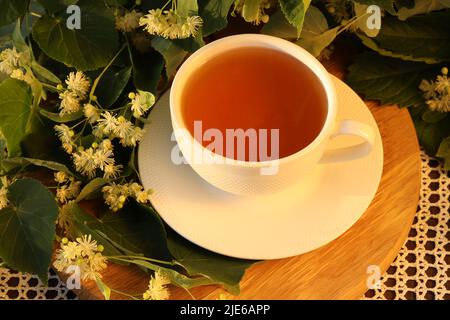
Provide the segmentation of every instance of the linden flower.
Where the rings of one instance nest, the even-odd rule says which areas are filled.
[[[86,256],[90,256],[94,254],[97,248],[97,243],[94,239],[93,241],[91,235],[84,235],[81,237],[76,238],[81,254]]]
[[[80,181],[76,181],[75,178],[71,177],[65,180],[66,184],[59,186],[58,187],[56,191],[56,196],[57,200],[61,203],[65,203],[69,200],[74,199],[77,197],[80,192],[81,188],[81,183]],[[57,180],[55,177],[55,181],[56,180],[62,181],[62,177],[57,177]],[[55,175],[60,175],[64,173],[60,172],[59,172]]]
[[[108,139],[106,139],[99,144],[94,143],[92,147],[85,150],[83,149],[78,150],[77,152],[73,154],[73,162],[76,170],[82,174],[92,178],[95,176],[97,168],[104,171],[104,177],[107,178],[117,177],[119,175],[122,165],[115,165],[115,161],[114,156],[112,142]]]
[[[139,89],[137,93],[131,93],[130,92],[129,97],[131,100],[131,110],[133,111],[133,115],[135,118],[139,118],[145,114],[154,104],[155,103],[155,99],[154,95],[149,92],[141,91]]]
[[[117,117],[117,118],[108,111],[101,113],[101,118],[97,121],[98,125],[94,129],[95,135],[97,136],[108,135],[110,139],[119,138],[122,145],[126,147],[129,146],[135,146],[142,139],[144,131],[140,128],[135,126],[129,121],[122,116]],[[100,129],[103,133],[99,134]]]
[[[69,91],[73,92],[74,93],[81,99],[85,99],[90,86],[90,82],[88,78],[85,76],[83,72],[79,71],[76,72],[70,72],[66,80],[65,81],[67,85]]]
[[[423,95],[429,108],[434,111],[443,112],[450,112],[450,80],[448,76],[448,68],[445,67],[440,70],[442,75],[438,75],[435,81],[422,80],[419,86],[419,90],[423,91]]]
[[[117,184],[113,182],[108,185],[103,187],[102,191],[105,202],[110,208],[111,210],[115,212],[121,209],[124,205],[128,197],[134,197],[138,203],[146,203],[150,201],[149,197],[152,193],[152,190],[144,191],[143,186],[135,182],[131,183],[123,184]]]
[[[9,201],[7,197],[8,193],[8,188],[10,184],[7,177],[6,176],[2,176],[0,179],[1,186],[0,189],[0,209],[2,209],[8,206],[9,205]]]
[[[69,193],[68,186],[66,185],[63,186],[57,189],[56,197],[58,200],[58,201],[63,203],[67,201],[68,200],[70,196],[70,191]]]
[[[104,167],[104,176],[102,176],[106,179],[115,179],[120,176],[121,171],[123,167],[124,166],[120,165],[109,164]]]
[[[120,138],[120,143],[124,146],[136,146],[139,141],[142,140],[145,130],[140,128],[141,127],[132,127],[132,130],[127,135],[123,135],[121,139]]]
[[[98,168],[103,171],[106,166],[110,165],[114,165],[115,159],[114,161],[113,155],[114,157],[112,150],[110,149],[103,148],[99,148],[93,155],[94,166],[95,164],[96,168]]]
[[[69,90],[67,90],[59,94],[59,98],[61,99],[60,108],[60,116],[62,116],[66,114],[71,114],[79,111],[81,107],[77,94]]]
[[[57,183],[61,184],[66,182],[69,178],[67,174],[67,173],[60,171],[54,173],[54,179]]]
[[[88,120],[88,122],[92,124],[96,122],[100,119],[100,110],[91,104],[89,103],[88,103],[84,105],[83,110],[84,115]]]
[[[67,153],[71,154],[73,151],[75,145],[72,139],[74,135],[74,131],[70,129],[67,125],[63,124],[59,124],[61,125],[55,125],[54,128],[62,144],[63,148]]]
[[[0,72],[2,72],[8,75],[10,75],[13,71],[19,67],[20,55],[21,54],[17,51],[15,47],[11,48],[10,48],[3,50],[0,54]]]
[[[166,286],[171,283],[170,282],[167,278],[162,275],[160,271],[156,271],[154,275],[150,279],[147,291],[143,294],[143,299],[146,300],[167,300],[170,296],[168,288]]]
[[[115,23],[116,27],[117,30],[125,32],[129,32],[133,31],[139,27],[139,20],[142,16],[142,13],[135,11],[137,10],[133,10],[129,12],[127,12],[122,16],[117,16],[116,19]]]
[[[111,210],[115,212],[121,209],[126,201],[127,198],[130,194],[128,184],[122,184],[110,183],[112,184],[102,187],[102,191],[105,202]]]
[[[269,9],[271,6],[271,1],[269,0],[264,0],[260,1],[258,9],[252,20],[247,20],[249,18],[245,18],[248,23],[249,22],[250,22],[256,25],[258,25],[261,23],[268,23],[269,19],[269,17],[265,12],[265,10]],[[244,17],[243,14],[245,0],[236,0],[234,6],[234,8],[232,14],[234,17],[237,13]]]
[[[198,30],[202,25],[203,24],[203,20],[198,16],[190,16],[186,18],[186,22],[182,25],[182,29],[183,35],[184,36],[188,37],[189,35],[193,35],[197,34]]]
[[[90,148],[86,150],[80,150],[73,154],[73,161],[76,171],[90,178],[93,178],[95,175],[96,166],[94,158],[94,149]]]
[[[59,272],[66,272],[67,268],[73,266],[79,266],[80,274],[83,280],[94,280],[101,277],[100,272],[107,267],[107,258],[102,255],[103,247],[94,240],[92,240],[91,235],[84,235],[76,239],[76,241],[70,241],[64,237],[61,243],[61,248],[56,251],[56,257],[53,265]]]
[[[203,22],[201,17],[197,16],[181,17],[173,9],[164,11],[160,9],[153,9],[148,12],[148,14],[140,18],[139,23],[149,34],[162,36],[162,37],[170,39],[178,39],[191,37],[195,37],[199,28]]]

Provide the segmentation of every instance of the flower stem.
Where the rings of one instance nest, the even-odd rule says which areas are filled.
[[[119,256],[106,256],[110,259],[113,259],[126,262],[132,262],[128,260],[141,260],[148,261],[156,263],[164,264],[173,266],[176,265],[177,265],[177,263],[166,261],[159,260],[150,258],[148,258],[141,256],[123,256],[117,255]]]
[[[140,299],[136,297],[141,295],[139,294],[134,295],[128,294],[126,293],[121,291],[110,288],[111,292],[113,292],[127,297],[131,298],[135,300],[140,300]]]
[[[89,102],[90,104],[92,100],[96,101],[95,92],[96,89],[100,80],[105,73],[116,59],[120,54],[126,46],[127,45],[123,45],[111,60],[105,67],[99,75],[94,81],[93,85],[90,92],[89,98]]]

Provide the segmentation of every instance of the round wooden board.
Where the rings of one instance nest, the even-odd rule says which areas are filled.
[[[369,265],[378,265],[383,274],[397,254],[404,242],[411,227],[418,203],[420,186],[420,162],[419,147],[414,126],[406,109],[400,109],[395,106],[380,106],[373,102],[366,102],[378,124],[382,136],[384,152],[384,163],[383,174],[377,194],[370,206],[357,223],[337,239],[319,249],[291,258],[267,261],[256,264],[247,270],[241,284],[241,294],[236,297],[226,294],[226,298],[247,299],[360,299],[367,289],[367,269]],[[104,280],[111,288],[132,294],[146,291],[149,276],[137,268],[110,264],[104,273]],[[216,286],[205,286],[190,290],[196,299],[217,299],[224,290]],[[80,299],[103,299],[94,281],[82,283],[82,288],[76,291]],[[339,78],[343,78],[346,56],[339,57],[333,56],[330,63],[325,63],[328,70]],[[174,287],[170,294],[173,299],[192,299],[184,290]],[[111,299],[126,299],[126,297],[113,293]]]

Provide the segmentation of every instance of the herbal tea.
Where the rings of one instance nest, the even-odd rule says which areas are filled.
[[[268,150],[271,151],[271,129],[279,129],[279,159],[288,156],[304,148],[314,140],[322,129],[327,113],[327,98],[319,79],[308,67],[294,57],[277,50],[258,47],[246,47],[230,50],[216,56],[199,67],[188,80],[183,92],[181,103],[183,119],[190,132],[198,140],[198,135],[194,135],[194,123],[200,121],[203,132],[209,129],[218,129],[225,138],[227,129],[264,130],[268,132]],[[257,159],[250,157],[248,138],[245,144],[245,155],[238,156],[238,140],[234,146],[234,159],[256,161],[263,161],[258,153]],[[224,156],[229,156],[225,145],[228,141],[223,138],[223,147],[211,150]],[[207,147],[212,143],[207,139],[200,139],[203,146]]]

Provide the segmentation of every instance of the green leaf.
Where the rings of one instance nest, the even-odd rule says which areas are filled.
[[[262,4],[263,0],[244,0],[243,6],[242,9],[242,15],[245,21],[249,22],[253,22],[254,21],[258,18],[260,9],[260,5]]]
[[[202,29],[203,36],[207,36],[225,28],[228,23],[227,17],[231,7],[235,0],[207,0],[199,3],[200,7],[199,14],[203,19],[204,23]]]
[[[328,23],[326,18],[323,14],[318,8],[314,6],[310,6],[307,12],[306,12],[302,31],[301,38],[310,38],[318,36],[326,32],[329,28]]]
[[[30,108],[32,104],[32,97],[30,88],[26,83],[12,78],[9,78],[0,83],[0,129],[4,136],[7,144],[8,153],[9,157],[15,156],[21,153],[20,143],[26,134],[26,128],[29,116],[30,116]]]
[[[131,67],[117,68],[111,67],[104,73],[96,89],[95,93],[99,100],[100,104],[104,107],[109,107],[113,105],[117,100],[120,96],[130,80],[132,69]]]
[[[394,7],[394,0],[354,0],[354,2],[355,2],[366,5],[377,5],[381,8],[385,10],[391,14],[395,14],[396,13]]]
[[[180,16],[185,17],[191,16],[194,15],[198,15],[198,5],[197,0],[187,0],[183,1],[177,1],[177,12]]]
[[[196,245],[190,242],[176,234],[171,233],[169,237],[169,250],[176,259],[188,272],[192,276],[201,275],[210,279],[215,283],[223,285],[228,291],[234,295],[239,294],[239,284],[247,268],[258,261],[252,260],[244,260],[227,257],[211,252]]]
[[[450,136],[442,140],[441,144],[440,145],[436,154],[436,158],[437,157],[444,159],[444,169],[448,171],[450,170]]]
[[[340,31],[340,27],[338,26],[332,29],[328,29],[328,24],[326,18],[319,9],[311,5],[306,13],[302,31],[300,39],[295,42],[301,46],[312,54],[316,57],[318,57],[322,51],[332,43]]]
[[[174,43],[185,51],[194,52],[206,44],[203,39],[202,28],[200,28],[197,33],[195,37],[190,37],[183,39],[177,39],[173,40]],[[197,0],[188,0],[186,1],[177,1],[177,12],[180,16],[185,17],[196,15],[198,15],[198,11],[199,7],[198,8]]]
[[[154,37],[152,40],[152,47],[160,53],[164,57],[167,77],[170,78],[176,71],[178,67],[183,61],[187,54],[188,53],[178,46],[172,41],[168,39],[165,39],[161,37]]]
[[[34,40],[38,43],[39,47],[50,57],[70,67],[74,67],[80,70],[93,70],[105,66],[110,60],[117,49],[118,45],[118,34],[115,29],[115,24],[113,15],[102,1],[97,1],[81,0],[78,4],[80,7],[82,15],[81,22],[81,29],[69,30],[66,26],[67,13],[60,17],[54,17],[46,15],[41,18],[34,24],[32,32]]]
[[[448,156],[450,156],[450,137],[445,137],[447,138],[443,139],[436,154],[436,156],[441,158],[445,158]]]
[[[186,51],[190,52],[194,52],[199,49],[205,45],[202,34],[200,29],[195,38],[191,37],[183,39],[177,39],[173,40],[174,43],[181,48]]]
[[[107,256],[117,255],[121,255],[123,252],[118,249],[111,244],[101,233],[96,230],[91,228],[88,224],[95,224],[98,219],[91,215],[87,213],[84,209],[80,207],[76,201],[70,201],[65,205],[63,210],[67,213],[70,223],[70,227],[67,231],[68,235],[71,239],[75,239],[84,235],[91,235],[94,240],[95,240],[104,247],[103,254]]]
[[[140,204],[133,200],[129,200],[122,210],[115,213],[109,212],[101,219],[92,219],[85,224],[90,228],[104,233],[107,237],[116,242],[122,247],[136,254],[143,254],[144,256],[167,261],[171,260],[171,256],[167,246],[166,234],[162,222],[154,210],[150,208]]]
[[[297,36],[300,37],[303,25],[306,12],[312,0],[279,0],[280,6],[282,11],[290,24],[294,26],[297,30]]]
[[[48,269],[50,264],[55,234],[55,221],[58,214],[58,207],[55,201],[54,196],[50,191],[37,180],[29,179],[22,179],[15,182],[9,187],[8,196],[11,205],[1,210],[0,211],[0,255],[5,262],[11,267],[23,272],[29,272],[38,275],[41,280],[46,282]]]
[[[76,199],[77,203],[83,200],[87,200],[96,198],[101,195],[101,188],[109,182],[105,179],[101,178],[96,178],[92,180],[81,190],[81,191]]]
[[[79,0],[38,0],[38,1],[48,12],[52,13],[65,10],[70,5],[76,4]]]
[[[159,82],[164,65],[164,59],[160,53],[156,51],[152,51],[148,53],[142,54],[138,52],[132,47],[129,46],[130,57],[132,65],[133,71],[133,81],[136,88],[140,90],[152,92],[156,92],[156,89]]]
[[[436,123],[441,121],[445,118],[447,117],[447,113],[429,110],[426,110],[422,115],[422,120],[428,123]]]
[[[61,171],[66,173],[70,175],[73,175],[71,171],[64,165],[60,163],[52,161],[22,157],[17,157],[15,158],[11,158],[3,160],[3,167],[8,171],[16,167],[21,166],[32,165],[46,168],[55,171]]]
[[[22,29],[21,25],[20,20],[18,20],[15,25],[12,35],[12,42],[14,47],[20,52],[26,52],[30,54],[31,57],[31,50],[29,46],[26,43],[22,33]]]
[[[39,65],[34,59],[31,64],[31,69],[32,67],[33,72],[39,79],[44,81],[48,81],[55,84],[60,84],[61,80],[49,70],[44,67],[40,65]]]
[[[413,61],[424,62],[430,64],[439,63],[437,62],[441,61],[433,58],[418,58],[408,54],[398,53],[393,52],[382,48],[374,41],[374,39],[368,37],[358,32],[354,33],[359,37],[364,45],[369,48],[375,51],[384,56],[390,57],[397,58],[408,61]]]
[[[111,290],[99,277],[96,277],[95,281],[98,288],[102,294],[104,296],[105,300],[110,300]]]
[[[414,7],[410,8],[404,7],[400,8],[397,14],[399,20],[403,21],[411,17],[416,15],[430,13],[428,12],[439,10],[450,7],[450,1],[446,4],[439,0],[415,0]]]
[[[297,38],[297,32],[296,28],[291,25],[286,19],[285,15],[278,9],[275,13],[270,16],[269,22],[262,27],[261,33],[287,39],[292,39]],[[309,11],[308,9],[307,15]]]
[[[0,26],[6,25],[12,22],[21,16],[24,15],[28,7],[29,0],[0,0]]]
[[[299,39],[296,43],[301,46],[317,58],[323,50],[333,42],[337,35],[340,29],[339,26],[332,29],[328,30],[323,33],[313,37],[307,37]]]
[[[450,22],[450,9],[442,12],[433,12],[426,15],[410,17],[407,21],[403,22],[394,17],[388,16],[384,16],[382,27],[377,37],[372,39],[376,42],[377,46],[383,49],[394,53],[413,57],[417,59],[450,60]]]
[[[425,151],[431,156],[435,156],[438,150],[443,139],[450,136],[450,118],[444,119],[436,123],[428,123],[422,120],[420,115],[413,118],[417,133],[420,144],[424,147]]]
[[[151,271],[159,271],[161,274],[163,276],[170,280],[171,284],[172,284],[185,289],[190,289],[194,287],[205,285],[210,285],[215,283],[209,279],[204,277],[196,278],[190,278],[180,273],[175,270],[167,268],[142,260],[132,259],[127,261],[141,267]]]
[[[349,73],[346,80],[351,87],[360,94],[364,94],[367,99],[373,99],[381,101],[381,104],[397,104],[401,107],[415,106],[416,107],[424,104],[424,100],[420,91],[418,88],[421,80],[433,76],[437,71],[435,66],[423,63],[406,61],[392,58],[384,57],[374,53],[365,53],[356,57],[354,62],[349,68]]]
[[[0,138],[0,172],[2,169],[2,164],[1,162],[5,159],[6,153],[6,141],[4,139]]]
[[[73,121],[80,119],[83,115],[83,111],[81,110],[77,112],[69,114],[66,114],[62,116],[58,113],[53,113],[43,109],[40,109],[40,114],[44,116],[50,120],[57,123],[65,123]]]

